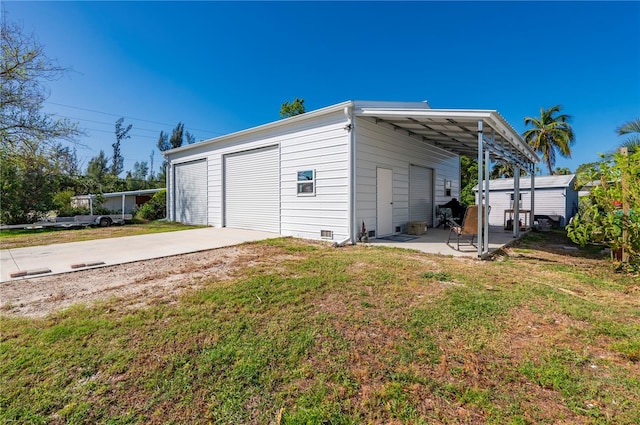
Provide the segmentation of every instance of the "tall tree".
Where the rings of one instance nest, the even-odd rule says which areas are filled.
[[[280,115],[281,119],[286,118],[305,113],[304,99],[296,98],[290,103],[287,101],[282,104],[280,110]]]
[[[126,139],[130,138],[129,132],[132,128],[132,124],[125,126],[123,124],[124,122],[124,118],[119,118],[115,124],[115,130],[116,142],[112,144],[113,150],[112,163],[110,173],[117,177],[123,170],[124,166],[124,159],[121,154],[120,147],[122,141]]]
[[[618,135],[630,135],[620,147],[627,147],[631,153],[640,150],[640,118],[636,118],[635,120],[629,121],[617,128]]]
[[[108,163],[109,159],[103,150],[100,150],[98,156],[92,158],[89,162],[87,168],[86,175],[94,179],[98,182],[102,182],[105,176],[109,171]]]
[[[138,162],[137,160],[134,164],[134,167],[132,173],[132,178],[136,180],[146,180],[149,170],[148,162],[144,161]]]
[[[504,177],[507,178],[513,178],[515,175],[515,170],[513,164],[505,162],[500,161],[495,164],[491,170],[490,174],[490,178],[495,179]],[[524,169],[520,169],[520,176],[526,176],[528,172]]]
[[[571,170],[569,168],[565,167],[559,167],[554,170],[553,175],[568,175],[572,174]]]
[[[155,176],[154,169],[154,158],[155,152],[156,151],[152,150],[150,155],[150,159],[149,172],[148,179],[149,181],[153,181]]]
[[[52,148],[51,158],[55,168],[65,175],[70,176],[78,176],[80,173],[80,165],[77,157],[77,153],[75,147],[72,149],[68,146],[64,146],[60,143],[56,143]]]
[[[8,153],[21,151],[35,153],[41,147],[51,147],[56,140],[64,140],[75,141],[75,137],[80,134],[76,124],[66,119],[57,119],[53,115],[42,112],[42,104],[48,96],[48,90],[44,82],[59,79],[67,71],[44,54],[43,47],[33,35],[24,35],[20,26],[7,22],[5,17],[0,23],[0,135],[1,147]]]
[[[169,144],[169,139],[168,134],[161,130],[157,144],[158,149],[162,152],[166,151],[172,148],[170,142]],[[166,168],[167,162],[163,156],[163,161],[161,167],[160,165],[159,171],[157,177],[160,180],[164,181],[166,176]]]
[[[460,155],[461,184],[460,203],[464,205],[471,205],[475,204],[475,196],[473,188],[477,183],[478,169],[477,159],[463,155]]]
[[[53,208],[53,197],[60,187],[60,175],[71,170],[64,170],[61,165],[75,163],[70,150],[65,150],[59,143],[62,139],[76,143],[75,139],[80,133],[76,124],[66,119],[58,119],[52,115],[42,112],[42,105],[49,93],[45,82],[55,80],[64,75],[66,69],[59,66],[45,54],[42,46],[33,35],[24,35],[21,26],[8,22],[4,16],[0,21],[0,222],[8,224],[24,223],[34,221],[42,214]],[[60,153],[68,158],[58,157]]]
[[[127,173],[126,181],[127,183],[127,190],[136,190],[147,189],[150,187],[150,183],[147,181],[147,177],[149,170],[148,164],[145,160],[140,162],[136,161],[132,170]]]
[[[4,149],[0,149],[0,191],[1,195],[0,223],[7,224],[15,224],[30,223],[36,221],[40,215],[53,208],[53,197],[58,189],[58,181],[55,177],[58,173],[48,155],[44,154],[39,150],[35,152],[11,153]]]
[[[159,135],[159,138],[157,144],[158,149],[162,152],[171,149],[171,145],[169,143],[168,138],[168,134],[163,131],[161,131]]]
[[[572,127],[569,123],[571,116],[566,114],[559,114],[562,108],[559,104],[547,109],[540,108],[540,117],[525,117],[524,124],[532,127],[524,132],[523,136],[526,142],[536,151],[541,154],[550,174],[552,174],[556,158],[556,151],[562,156],[566,158],[571,158],[571,146],[574,142],[575,138]]]
[[[169,139],[170,145],[172,149],[176,148],[181,147],[183,143],[184,125],[183,123],[179,122],[173,130],[170,138]]]

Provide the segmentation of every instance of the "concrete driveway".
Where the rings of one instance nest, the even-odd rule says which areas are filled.
[[[164,257],[236,245],[243,243],[280,237],[279,234],[248,230],[211,227],[189,230],[77,242],[22,248],[0,250],[0,282],[63,273],[72,271]]]

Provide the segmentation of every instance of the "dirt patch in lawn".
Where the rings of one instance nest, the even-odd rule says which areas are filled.
[[[167,303],[176,302],[179,293],[187,289],[199,289],[205,281],[213,279],[220,281],[229,280],[239,268],[253,265],[265,258],[269,258],[269,251],[274,250],[268,246],[248,245],[206,251],[169,257],[50,276],[0,283],[0,311],[4,314],[31,317],[41,317],[58,310],[80,303],[91,303],[116,297],[122,300],[119,305],[125,308],[136,308],[160,302]]]

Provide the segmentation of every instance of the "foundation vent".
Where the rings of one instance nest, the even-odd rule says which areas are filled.
[[[327,239],[333,239],[333,231],[327,230],[321,230],[320,233],[321,233],[321,237]]]

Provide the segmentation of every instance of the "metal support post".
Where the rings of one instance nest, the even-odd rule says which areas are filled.
[[[478,150],[477,154],[478,170],[478,202],[477,225],[477,229],[482,229],[482,216],[483,194],[483,121],[479,119],[478,124]],[[480,240],[478,241],[477,254],[480,258],[482,254],[482,244]]]

